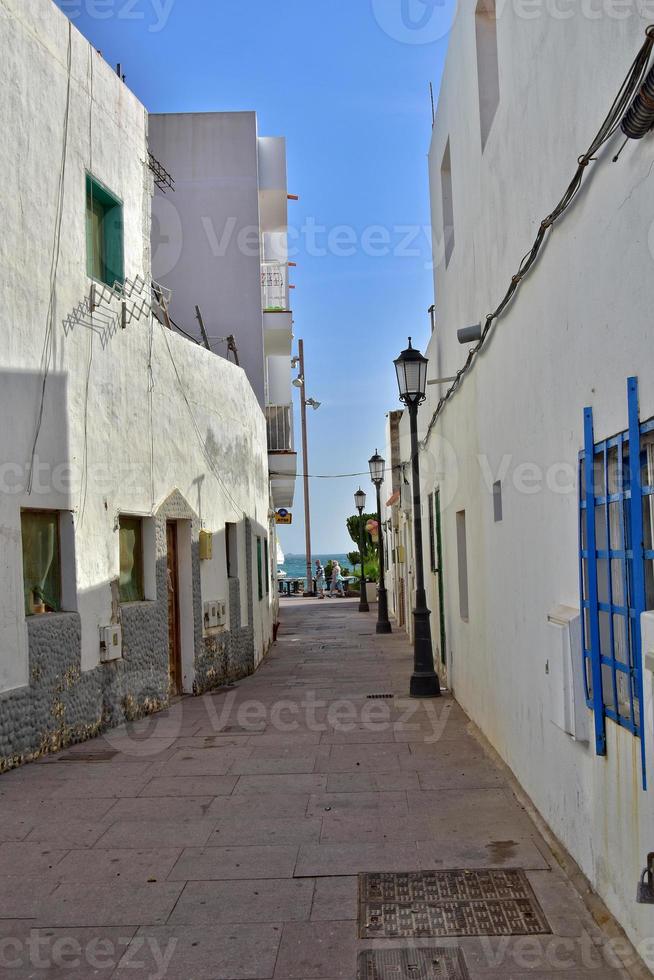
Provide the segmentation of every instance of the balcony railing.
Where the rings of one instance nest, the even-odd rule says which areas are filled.
[[[264,311],[284,311],[288,309],[288,271],[287,266],[279,262],[264,262],[261,269],[262,303]]]
[[[266,411],[268,446],[269,452],[293,452],[292,427],[292,406],[285,405],[283,406],[267,406]]]

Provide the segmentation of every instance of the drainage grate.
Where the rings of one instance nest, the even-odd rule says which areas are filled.
[[[489,869],[367,874],[359,875],[359,934],[361,938],[527,935],[551,932],[547,921],[522,870],[499,870]]]
[[[470,980],[462,952],[457,947],[443,948],[365,950],[359,956],[357,980]]]
[[[367,694],[366,697],[368,699],[393,699],[395,694],[389,693],[383,693],[381,694]]]
[[[56,757],[56,761],[65,762],[76,762],[84,763],[103,762],[110,761],[118,754],[118,750],[105,750],[107,751],[84,752],[61,755]]]

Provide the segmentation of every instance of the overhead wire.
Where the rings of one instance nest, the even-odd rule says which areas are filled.
[[[541,222],[533,244],[523,257],[516,272],[498,306],[486,316],[480,340],[469,352],[464,365],[456,372],[455,379],[448,390],[440,399],[430,421],[425,435],[418,445],[420,449],[426,448],[432,431],[447,404],[456,393],[465,377],[470,371],[488,340],[493,326],[511,303],[522,282],[534,266],[553,227],[571,206],[583,183],[586,170],[591,162],[595,162],[599,151],[611,139],[618,129],[626,111],[645,78],[654,44],[654,25],[649,25],[646,30],[646,38],[635,58],[610,108],[597,133],[586,151],[578,159],[577,170],[558,204]]]
[[[51,260],[48,307],[46,317],[46,326],[40,364],[42,376],[40,398],[32,444],[26,489],[28,494],[32,492],[35,458],[38,441],[42,426],[48,377],[49,377],[54,335],[54,322],[56,287],[60,252],[68,140],[71,98],[72,70],[72,24],[69,20],[68,27],[67,73],[67,82],[63,129],[63,141],[56,202],[53,246]]]

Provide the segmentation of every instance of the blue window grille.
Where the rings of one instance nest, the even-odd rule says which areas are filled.
[[[640,737],[643,790],[646,786],[645,740],[643,736],[643,683],[640,616],[643,611],[654,606],[654,543],[652,539],[652,509],[654,505],[654,420],[639,423],[638,378],[628,378],[628,430],[598,443],[594,441],[593,413],[591,407],[584,410],[584,450],[580,453],[579,506],[581,624],[585,690],[588,706],[593,709],[596,753],[606,755],[606,718]]]

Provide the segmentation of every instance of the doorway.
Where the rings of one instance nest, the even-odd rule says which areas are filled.
[[[169,692],[172,697],[182,693],[182,667],[180,617],[178,531],[176,522],[167,522],[166,528],[167,546],[167,580],[168,602],[168,635],[169,657]]]
[[[437,578],[440,637],[440,657],[442,666],[446,667],[447,662],[446,647],[446,635],[445,622],[443,554],[442,541],[442,529],[440,495],[440,488],[436,488],[434,499],[435,514],[436,548]]]

